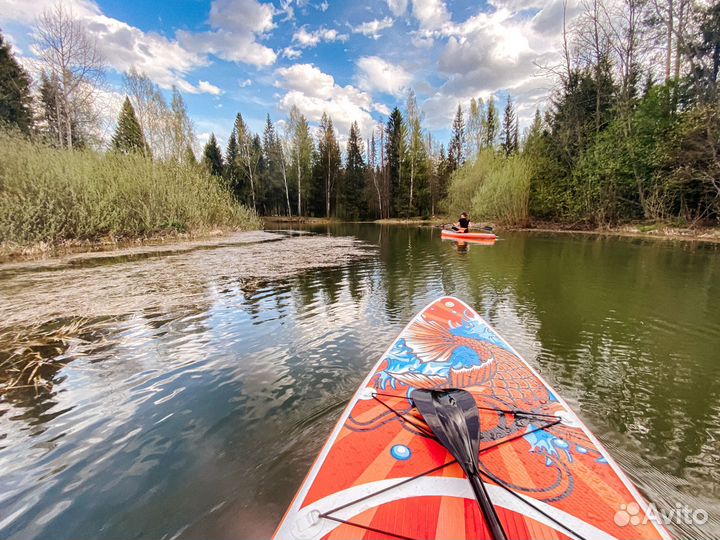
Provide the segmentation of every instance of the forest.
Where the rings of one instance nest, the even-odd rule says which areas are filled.
[[[251,133],[239,113],[224,154],[212,136],[201,159],[215,175],[224,179],[239,199],[264,214],[336,217],[346,219],[430,217],[469,209],[476,219],[493,220],[506,225],[523,226],[534,220],[562,223],[572,226],[605,226],[631,221],[663,221],[682,225],[717,224],[720,214],[720,105],[717,81],[720,62],[720,5],[684,0],[587,0],[581,4],[582,12],[568,25],[563,25],[561,64],[540,67],[556,83],[544,108],[537,110],[532,122],[522,133],[511,93],[499,104],[493,96],[458,104],[448,144],[438,143],[423,125],[423,113],[411,88],[402,107],[395,107],[384,123],[364,138],[354,123],[341,149],[332,119],[325,114],[314,134],[302,112],[293,108],[280,134],[268,116],[263,135]]]
[[[161,89],[144,74],[131,69],[123,77],[125,98],[111,141],[103,145],[97,133],[95,82],[102,65],[89,40],[77,39],[78,58],[64,58],[53,49],[73,23],[60,7],[37,22],[41,69],[35,82],[15,59],[8,45],[0,42],[0,84],[3,88],[0,118],[15,134],[60,151],[84,150],[116,155],[138,155],[149,161],[203,170],[238,202],[264,216],[311,216],[349,220],[424,218],[469,211],[474,219],[522,227],[534,221],[561,223],[569,227],[605,226],[631,221],[661,221],[684,225],[716,225],[720,216],[720,96],[717,85],[720,57],[720,5],[694,0],[584,0],[568,24],[563,12],[563,30],[558,39],[562,54],[558,64],[538,66],[539,75],[554,82],[548,100],[537,109],[530,125],[521,130],[516,101],[511,92],[457,103],[449,142],[437,141],[424,124],[424,114],[413,89],[372,132],[363,134],[355,122],[346,134],[337,133],[331,117],[325,113],[315,128],[297,107],[274,123],[269,113],[262,133],[253,133],[240,111],[222,149],[213,133],[198,159],[193,151],[197,140],[181,94],[175,87],[168,105]]]

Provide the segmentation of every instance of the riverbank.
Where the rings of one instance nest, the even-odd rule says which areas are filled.
[[[254,211],[238,203],[220,179],[210,175],[204,167],[190,162],[156,161],[140,154],[104,153],[88,150],[61,150],[0,130],[0,257],[33,256],[76,248],[91,250],[103,246],[169,238],[197,237],[218,230],[226,231],[259,229],[262,223]]]
[[[588,229],[567,227],[561,224],[542,222],[526,227],[510,228],[504,229],[500,227],[498,231],[507,230],[537,233],[582,234],[590,235],[624,237],[657,239],[666,240],[697,241],[701,242],[720,243],[720,227],[695,227],[691,228],[675,227],[671,225],[654,223],[621,225],[613,227]]]

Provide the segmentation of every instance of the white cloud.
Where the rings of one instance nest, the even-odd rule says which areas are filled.
[[[352,28],[352,33],[359,33],[376,40],[380,38],[380,32],[385,29],[392,27],[394,23],[393,19],[389,17],[386,17],[381,20],[376,19],[362,23]]]
[[[224,93],[220,88],[214,85],[207,81],[199,80],[198,83],[197,88],[200,93],[207,93],[213,95],[218,96]]]
[[[375,90],[396,96],[401,95],[408,86],[412,80],[412,76],[404,69],[400,66],[393,65],[381,58],[376,56],[367,56],[360,58],[357,62],[357,66],[359,70],[357,77],[359,86],[364,89],[370,91]]]
[[[211,5],[209,20],[212,30],[208,32],[195,32],[181,31],[177,32],[178,38],[188,49],[206,54],[212,54],[226,61],[249,64],[261,67],[273,64],[277,57],[276,53],[270,48],[257,42],[257,38],[276,27],[273,21],[275,10],[271,4],[263,4],[255,0],[214,0]]]
[[[302,52],[299,50],[292,47],[287,47],[282,50],[281,55],[284,57],[292,60],[298,58],[302,56]]]
[[[250,64],[260,67],[271,65],[275,62],[277,55],[272,49],[257,42],[253,34],[233,32],[222,30],[208,32],[194,33],[180,30],[176,35],[183,46],[190,50],[195,50],[205,54],[212,54],[227,61]]]
[[[392,13],[396,16],[400,16],[404,15],[407,9],[407,0],[387,0],[388,7]]]
[[[341,34],[337,30],[321,27],[311,33],[303,26],[293,34],[292,41],[302,48],[315,47],[321,42],[333,42],[338,41],[343,42],[347,40],[349,36],[345,34]]]
[[[232,32],[256,34],[266,32],[274,28],[273,17],[274,9],[271,4],[262,4],[254,0],[214,0],[211,6],[209,19],[212,27]]]
[[[371,115],[371,111],[377,110],[378,104],[374,104],[370,95],[350,85],[342,86],[336,84],[334,78],[311,64],[296,64],[290,67],[278,69],[277,73],[281,77],[275,85],[288,91],[280,100],[280,108],[288,112],[294,104],[312,122],[318,122],[324,112],[330,115],[340,134],[344,135],[349,132],[350,125],[353,121],[357,121],[362,133],[369,131],[375,123]]]
[[[252,80],[250,79],[247,79],[243,80],[238,82],[240,83],[238,83],[241,88],[244,88],[249,86],[252,85]]]
[[[207,54],[214,54],[226,60],[248,63],[260,66],[272,64],[276,57],[273,50],[256,42],[256,37],[274,27],[272,20],[274,9],[268,4],[261,4],[255,0],[214,0],[211,5],[210,20],[213,31],[200,33],[178,32],[175,39],[153,32],[147,32],[117,19],[106,16],[93,0],[64,0],[63,6],[86,27],[89,33],[95,40],[109,67],[121,72],[126,71],[133,67],[146,74],[161,87],[166,88],[175,85],[185,92],[196,93],[206,92],[215,93],[215,88],[195,86],[186,80],[187,75],[194,70],[209,63]],[[46,10],[56,5],[56,0],[2,0],[1,22],[10,21],[30,25]]]
[[[446,23],[450,21],[450,14],[444,1],[442,0],[412,0],[412,14],[417,19],[420,24],[420,28],[424,30],[431,30],[440,29]]]
[[[329,7],[329,3],[325,0],[318,5],[318,9],[322,12],[326,12]]]

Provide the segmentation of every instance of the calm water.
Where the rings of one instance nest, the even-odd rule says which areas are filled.
[[[60,298],[72,308],[68,316],[34,327],[32,336],[4,343],[6,356],[16,347],[30,347],[53,364],[47,388],[19,390],[0,399],[0,538],[258,538],[270,536],[346,402],[393,337],[419,309],[440,294],[455,294],[476,307],[561,393],[602,440],[640,488],[661,509],[683,504],[709,512],[707,524],[672,526],[676,536],[720,537],[720,250],[717,246],[584,236],[507,234],[492,247],[472,246],[465,253],[430,228],[365,225],[316,227],[318,245],[275,242],[274,252],[281,262],[291,248],[322,257],[344,240],[327,236],[353,236],[371,246],[365,258],[335,256],[332,267],[296,272],[273,281],[274,267],[259,260],[258,247],[218,245],[198,253],[127,257],[40,269],[0,270],[0,298],[11,321],[14,307],[34,302],[40,312]],[[124,291],[106,316],[100,308],[128,278],[162,300],[146,306]],[[34,343],[60,327],[67,337],[47,343]],[[267,270],[249,280],[242,273],[255,262]],[[90,292],[73,283],[79,279],[96,284]],[[232,265],[244,259],[246,268]],[[58,290],[72,284],[72,292]]]

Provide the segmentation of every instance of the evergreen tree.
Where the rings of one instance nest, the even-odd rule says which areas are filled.
[[[509,156],[517,151],[517,146],[516,117],[512,100],[510,95],[508,95],[503,118],[501,137],[501,144],[506,156]]]
[[[285,194],[283,186],[282,169],[283,165],[282,160],[282,151],[281,142],[269,115],[267,113],[262,143],[263,158],[265,163],[265,173],[264,177],[266,204],[266,213],[278,214],[283,210],[284,206],[283,201]]]
[[[339,145],[337,141],[331,117],[324,113],[321,119],[318,134],[318,149],[316,163],[317,168],[316,183],[314,191],[315,206],[317,215],[330,216],[334,210],[335,205],[337,181],[340,175],[341,158]]]
[[[240,178],[240,172],[238,164],[238,160],[239,150],[237,140],[237,134],[235,128],[233,128],[226,147],[225,158],[224,177],[226,180],[228,185],[236,195],[238,194],[237,185]]]
[[[486,115],[483,121],[483,141],[482,146],[485,148],[494,148],[495,143],[498,131],[498,123],[497,112],[493,97],[491,96],[488,102],[486,110]]]
[[[203,157],[203,163],[209,172],[213,175],[218,176],[222,176],[223,172],[223,161],[222,154],[214,133],[213,132],[204,148]]]
[[[385,129],[385,148],[386,172],[388,177],[389,197],[391,216],[399,216],[406,215],[408,206],[408,190],[404,189],[402,174],[402,166],[405,156],[405,128],[402,114],[396,106],[389,116]]]
[[[41,116],[41,132],[47,142],[57,147],[62,147],[63,143],[60,123],[62,116],[59,112],[61,103],[58,99],[59,86],[55,76],[49,76],[44,72],[42,72],[40,86]]]
[[[461,105],[459,103],[453,123],[451,139],[448,152],[448,159],[451,171],[454,171],[463,165],[465,161],[464,151],[465,145],[465,124]]]
[[[367,214],[367,205],[365,199],[366,166],[363,157],[363,142],[360,136],[357,122],[352,122],[346,149],[347,158],[344,178],[340,188],[339,199],[344,217],[351,219],[364,218]]]
[[[4,38],[0,32],[0,125],[5,124],[18,129],[25,134],[29,134],[33,123],[31,107],[32,99],[30,92],[30,79],[25,71],[17,61],[9,44],[4,42]]]
[[[112,141],[112,146],[113,150],[124,154],[137,153],[147,154],[148,148],[140,125],[137,118],[133,107],[128,97],[126,97],[120,112],[116,129]]]

